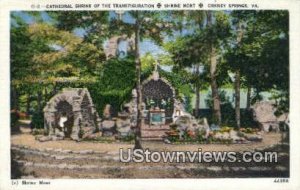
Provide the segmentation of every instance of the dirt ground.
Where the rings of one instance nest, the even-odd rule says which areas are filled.
[[[150,150],[179,151],[198,151],[199,147],[204,151],[250,151],[256,149],[263,148],[275,144],[279,144],[281,141],[281,133],[269,133],[263,135],[263,142],[254,142],[247,144],[232,144],[228,145],[222,144],[181,144],[177,145],[171,144],[165,144],[164,142],[156,141],[142,141],[143,148],[149,148]],[[47,142],[40,142],[36,140],[34,136],[28,133],[26,134],[16,134],[11,136],[11,145],[22,145],[27,146],[31,148],[37,149],[50,148],[56,149],[79,150],[90,150],[108,152],[118,152],[120,148],[133,148],[133,144],[127,143],[115,142],[111,143],[97,142],[88,142],[84,141],[80,142],[76,142],[71,140],[51,141]]]
[[[256,162],[246,163],[242,162],[228,163],[215,162],[209,163],[165,163],[161,162],[157,163],[137,163],[133,162],[127,163],[121,163],[118,159],[119,149],[133,148],[133,144],[122,142],[97,142],[85,141],[77,142],[70,140],[40,142],[35,140],[35,136],[31,134],[29,130],[21,130],[21,133],[11,135],[11,144],[16,145],[11,154],[12,156],[11,175],[13,179],[27,178],[25,179],[44,178],[59,179],[63,178],[82,179],[117,178],[143,179],[154,178],[213,178],[236,177],[289,177],[289,158],[288,149],[281,144],[281,133],[272,133],[264,134],[262,142],[254,142],[246,144],[166,144],[161,141],[142,141],[142,145],[144,149],[148,148],[152,151],[197,151],[200,147],[203,151],[232,151],[237,152],[252,151],[255,149],[263,150],[268,147],[278,144],[274,149],[280,153],[277,163],[254,163]],[[83,150],[94,150],[94,154],[84,155],[74,152]],[[70,150],[75,151],[70,153],[56,153],[64,150]],[[24,150],[31,150],[34,152],[24,152]],[[28,146],[18,149],[15,147]],[[36,151],[43,154],[33,153]],[[50,148],[60,150],[50,150]],[[80,159],[77,159],[78,155]],[[47,156],[41,155],[46,154]]]

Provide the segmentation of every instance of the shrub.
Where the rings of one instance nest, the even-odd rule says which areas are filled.
[[[16,110],[12,110],[11,113],[11,127],[15,127],[19,119],[19,115],[17,111]]]
[[[223,126],[220,130],[221,133],[227,132],[231,132],[229,131],[233,129],[233,128],[228,126]]]
[[[33,128],[40,129],[44,128],[44,119],[43,112],[35,112],[32,117],[31,127]]]
[[[134,57],[129,57],[125,59],[121,59],[114,58],[110,59],[104,64],[102,73],[99,76],[96,83],[89,85],[88,88],[91,94],[94,103],[100,116],[101,115],[106,104],[110,104],[112,107],[113,115],[120,111],[122,104],[130,101],[131,97],[131,93],[136,81],[135,66]]]
[[[134,141],[135,137],[136,136],[132,133],[130,133],[126,136],[121,136],[117,138],[121,141],[130,142]]]

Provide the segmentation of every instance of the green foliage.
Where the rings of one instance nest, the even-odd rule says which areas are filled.
[[[31,124],[32,128],[40,129],[44,128],[44,117],[43,112],[35,112],[32,117],[32,119]]]
[[[118,140],[125,142],[133,142],[135,138],[135,137],[134,133],[129,133],[128,135],[124,136],[122,136],[118,137]]]
[[[282,111],[288,111],[289,107],[289,36],[288,32],[289,28],[289,24],[288,11],[232,11],[233,23],[235,25],[239,22],[243,23],[244,34],[239,47],[232,41],[233,48],[229,49],[226,56],[227,65],[227,69],[232,71],[239,69],[243,78],[242,82],[247,86],[255,88],[257,92],[275,90],[277,91],[277,95],[274,96],[275,99],[281,99],[283,100],[278,102],[278,108]],[[234,42],[237,35],[236,30],[233,33],[233,40]]]
[[[131,92],[135,85],[135,78],[136,80],[135,71],[135,65],[133,57],[129,57],[125,59],[118,59],[114,58],[109,60],[104,64],[103,69],[96,83],[89,85],[89,90],[97,109],[98,113],[101,115],[106,104],[110,104],[112,107],[114,112],[120,111],[121,105],[125,103],[130,101],[131,96]]]
[[[15,111],[11,111],[10,115],[11,123],[11,128],[12,128],[16,127],[16,123],[17,124],[20,117],[19,116],[18,112],[14,110]]]
[[[235,111],[231,103],[230,98],[231,97],[227,96],[225,91],[220,89],[219,94],[221,105],[222,119],[222,123],[225,125],[234,126],[235,124]],[[213,102],[211,95],[211,92],[210,92],[208,97],[205,101],[207,106],[212,110]],[[211,123],[216,123],[216,118],[215,118],[212,116],[208,115],[208,121]]]
[[[191,104],[192,96],[193,92],[192,87],[190,83],[190,77],[187,72],[183,71],[177,72],[168,72],[161,69],[159,69],[159,72],[160,76],[166,78],[172,85],[174,87],[177,98],[178,99],[185,103],[186,108],[185,106],[186,111],[190,112],[191,114],[192,110],[192,106]]]
[[[152,71],[154,69],[154,65],[156,62],[155,58],[151,55],[153,54],[147,53],[145,55],[141,57],[141,68],[142,72],[147,73],[145,72]]]
[[[94,45],[98,48],[102,48],[103,43],[105,39],[114,33],[114,32],[109,29],[109,11],[52,11],[46,12],[55,19],[57,28],[64,30],[71,31],[75,29],[82,29],[88,31],[84,35],[84,42],[90,43]]]
[[[140,28],[140,35],[139,40],[150,39],[160,46],[167,37],[168,43],[163,46],[170,53],[166,55],[159,55],[158,59],[161,65],[172,65],[172,72],[167,72],[159,69],[160,75],[170,81],[176,91],[177,98],[185,101],[188,111],[192,111],[191,100],[192,94],[198,88],[202,89],[207,87],[213,78],[210,74],[211,56],[218,57],[216,73],[217,86],[230,85],[228,73],[240,70],[242,86],[251,87],[257,92],[253,100],[259,99],[259,91],[273,91],[272,99],[276,101],[278,115],[289,110],[289,18],[288,11],[250,11],[233,11],[228,14],[222,11],[126,11],[121,19],[117,19],[117,15],[113,12],[103,11],[73,11],[46,12],[51,16],[51,21],[46,23],[43,19],[40,12],[29,12],[25,13],[34,17],[34,23],[29,25],[17,14],[12,13],[11,42],[11,63],[12,91],[17,92],[21,107],[21,110],[25,110],[26,98],[29,94],[33,101],[32,105],[36,109],[43,106],[48,99],[58,90],[64,87],[88,87],[100,114],[106,104],[111,104],[116,111],[120,110],[122,104],[131,99],[131,90],[135,87],[136,77],[134,57],[130,56],[124,59],[111,59],[107,61],[103,51],[103,43],[109,36],[125,34],[129,37],[135,37],[136,28]],[[223,123],[234,127],[234,110],[226,96],[221,94],[221,106]],[[155,59],[151,54],[147,54],[141,58],[141,80],[146,79],[153,70]],[[254,126],[250,113],[241,111],[242,126]],[[41,112],[35,111],[33,122],[35,127],[42,127]],[[239,34],[238,23],[242,23],[243,36],[239,45],[236,40]],[[80,38],[72,33],[76,29],[85,29],[84,37]],[[215,55],[210,54],[212,45],[218,50]],[[43,100],[37,100],[37,93],[43,96]],[[209,120],[213,121],[211,110],[208,115]],[[199,66],[203,67],[202,73],[199,72]],[[124,17],[132,19],[126,21]],[[13,114],[12,121],[16,121]],[[213,104],[210,99],[209,104]]]
[[[70,32],[58,29],[53,24],[42,22],[37,22],[30,25],[18,21],[20,17],[12,17],[18,20],[17,25],[12,25],[11,34],[11,61],[12,91],[19,95],[14,101],[18,101],[19,109],[25,111],[27,103],[27,97],[30,96],[30,109],[34,111],[33,125],[38,128],[43,126],[41,111],[45,104],[54,93],[64,87],[86,87],[86,84],[94,82],[95,76],[99,74],[102,66],[102,62],[106,59],[102,47],[98,48],[92,44],[83,41],[82,39]],[[34,17],[39,15],[33,15]]]

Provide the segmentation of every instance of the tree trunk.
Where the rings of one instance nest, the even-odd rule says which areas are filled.
[[[48,93],[47,86],[45,86],[44,93],[44,99],[46,103],[48,99]]]
[[[221,123],[221,115],[220,98],[218,93],[218,89],[216,75],[217,62],[217,58],[216,49],[214,45],[214,41],[212,40],[210,43],[210,68],[211,86],[213,102],[213,117],[216,123],[216,124],[220,125]],[[212,27],[212,13],[211,11],[207,11],[207,25],[209,28]]]
[[[241,121],[240,114],[240,70],[238,69],[235,74],[235,113],[236,125],[239,130],[241,124],[240,119]]]
[[[240,80],[241,78],[240,73],[240,69],[238,68],[235,73],[236,74],[235,79],[235,113],[236,125],[238,129],[242,126],[240,126],[241,124],[240,107]],[[237,46],[238,45],[239,47],[243,36],[243,33],[241,25],[242,24],[240,20],[238,23]]]
[[[38,112],[41,112],[42,110],[42,92],[39,90],[37,94],[37,98]]]
[[[214,119],[216,120],[216,124],[220,125],[221,123],[221,113],[220,102],[220,98],[218,93],[218,89],[217,82],[215,74],[216,70],[216,56],[213,52],[215,51],[213,47],[212,51],[211,60],[211,87],[212,91],[213,105],[213,111]]]
[[[251,101],[251,86],[248,86],[247,91],[247,103],[246,107],[247,111],[250,111]]]
[[[12,87],[12,108],[11,109],[19,110],[19,99],[18,101],[19,98],[18,93],[16,89],[17,88]]]
[[[135,26],[135,55],[136,71],[137,79],[136,83],[137,101],[137,123],[135,131],[135,142],[134,149],[142,149],[141,140],[141,136],[142,114],[141,105],[142,101],[141,86],[141,78],[140,80],[141,74],[141,65],[139,49],[140,33],[139,13],[140,12],[136,11],[137,16]]]
[[[196,84],[196,96],[195,111],[195,117],[198,118],[199,118],[200,111],[199,113],[200,106],[199,103],[200,105],[200,89],[199,84]]]
[[[199,118],[200,100],[200,91],[199,76],[200,78],[199,73],[200,73],[199,70],[199,65],[197,64],[196,68],[196,72],[195,72],[197,80],[196,81],[195,90],[196,96],[195,109],[195,113],[194,113],[196,118]]]

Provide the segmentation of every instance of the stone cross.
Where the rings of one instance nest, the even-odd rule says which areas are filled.
[[[157,60],[154,65],[155,66],[153,74],[153,78],[156,82],[159,78],[158,67],[159,63]]]

